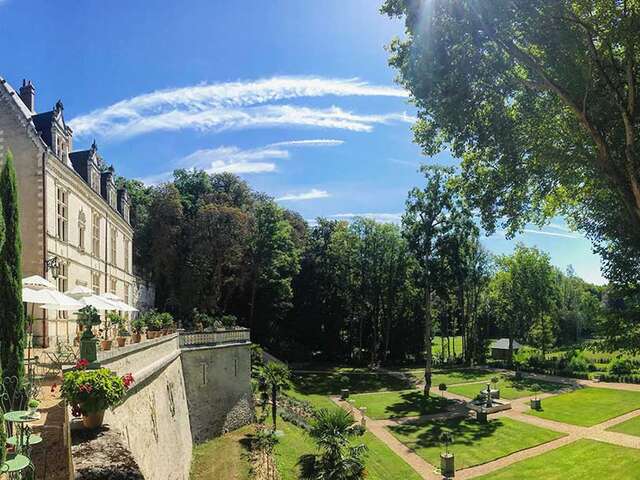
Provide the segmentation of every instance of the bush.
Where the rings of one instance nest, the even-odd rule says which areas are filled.
[[[584,355],[580,354],[574,354],[569,360],[567,365],[568,369],[573,373],[584,372],[588,372],[593,365],[587,359]]]
[[[156,314],[156,322],[159,326],[160,324],[160,329],[169,329],[173,327],[174,325],[174,319],[173,317],[170,313],[166,312],[162,312],[164,313],[160,313]]]
[[[609,364],[608,371],[611,375],[618,375],[616,376],[625,375],[630,375],[633,371],[633,366],[632,362],[628,359],[624,358],[616,358]]]

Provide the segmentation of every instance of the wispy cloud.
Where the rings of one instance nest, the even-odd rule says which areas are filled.
[[[278,201],[303,201],[331,197],[328,191],[313,188],[309,191],[295,194],[293,193],[287,194],[276,199]]]
[[[298,140],[286,141],[273,143],[269,146],[276,147],[318,147],[325,146],[329,147],[334,146],[338,146],[344,144],[344,140],[330,139],[309,139],[305,140]]]
[[[395,158],[389,158],[389,162],[405,166],[409,166],[418,169],[416,168],[420,167],[420,163],[415,161],[404,160]]]
[[[293,99],[330,96],[364,96],[407,97],[407,91],[396,87],[371,85],[356,79],[333,79],[318,77],[276,77],[256,81],[207,84],[157,91],[137,96],[75,118],[69,122],[77,136],[97,135],[106,138],[126,138],[154,131],[186,129],[218,130],[291,125],[311,126],[359,131],[370,131],[375,124],[397,121],[412,122],[413,117],[397,112],[378,115],[359,115],[334,107],[326,109],[317,109],[274,103]]]
[[[286,147],[330,147],[340,145],[344,141],[329,139],[308,139],[306,140],[294,140],[278,142],[264,146],[250,149],[243,149],[236,146],[224,146],[208,149],[200,149],[174,162],[174,168],[201,169],[211,174],[216,173],[228,172],[238,174],[275,172],[277,168],[273,160],[290,158],[290,152]],[[141,178],[142,181],[148,184],[158,184],[171,179],[172,170]]]
[[[575,239],[582,239],[585,237],[575,234],[563,233],[544,231],[546,230],[527,229],[523,229],[522,232],[527,234],[531,234],[547,236],[556,237]]]
[[[338,213],[330,216],[334,218],[349,220],[352,220],[359,217],[364,218],[371,219],[379,222],[386,223],[400,223],[402,218],[402,213]]]
[[[583,235],[577,234],[554,232],[544,230],[528,228],[525,228],[519,233],[523,235],[531,234],[536,235],[572,239],[584,239]],[[493,234],[489,237],[501,237],[506,236],[507,232],[506,230],[498,230]]]

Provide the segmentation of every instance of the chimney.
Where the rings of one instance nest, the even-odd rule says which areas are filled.
[[[22,101],[29,110],[33,113],[35,113],[35,89],[31,81],[23,79],[23,83],[19,91],[19,95]]]

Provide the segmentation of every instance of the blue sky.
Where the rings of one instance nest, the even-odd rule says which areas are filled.
[[[347,219],[359,213],[390,222],[398,219],[409,189],[422,181],[417,171],[419,163],[457,163],[447,154],[425,159],[412,141],[410,126],[415,110],[407,103],[406,94],[395,85],[384,47],[394,35],[402,35],[402,23],[380,16],[378,0],[247,0],[133,1],[0,0],[0,40],[4,46],[0,74],[16,87],[26,77],[36,85],[36,111],[48,111],[59,97],[64,101],[66,121],[74,128],[74,149],[88,148],[94,136],[103,156],[123,175],[160,183],[176,167],[197,167],[213,171],[236,171],[255,188],[274,196],[282,205],[300,212],[307,220],[321,216]],[[591,253],[590,243],[579,234],[567,231],[561,219],[541,231],[533,226],[515,240],[546,250],[561,269],[570,264],[586,280],[602,283],[598,258]],[[499,233],[485,239],[484,244],[495,253],[511,252],[515,243]]]

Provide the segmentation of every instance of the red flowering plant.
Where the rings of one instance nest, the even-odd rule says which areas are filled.
[[[72,407],[73,416],[80,416],[103,411],[116,405],[124,398],[126,392],[134,381],[131,372],[122,377],[108,369],[104,368],[93,370],[87,370],[88,362],[82,358],[76,365],[76,369],[65,373],[61,389],[62,395]]]

